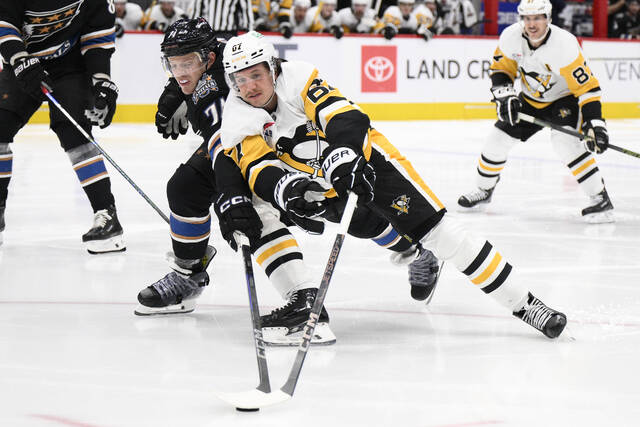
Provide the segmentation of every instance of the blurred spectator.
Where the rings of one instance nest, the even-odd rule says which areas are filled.
[[[592,2],[580,1],[568,1],[566,6],[559,16],[562,21],[558,23],[565,29],[577,36],[591,36],[593,31]]]
[[[305,17],[305,24],[307,27],[307,31],[316,33],[319,32],[332,33],[337,39],[341,38],[344,33],[340,25],[340,19],[336,10],[337,0],[325,0],[320,2],[319,5],[309,8]]]
[[[434,18],[429,8],[422,4],[415,6],[415,0],[399,0],[397,6],[389,6],[385,11],[383,15],[383,22],[384,26],[381,31],[384,37],[388,39],[392,38],[397,34],[417,34],[421,36],[426,40],[430,40],[433,34],[429,29],[434,23]]]
[[[141,8],[138,4],[132,3],[125,0],[114,0],[116,17],[115,21],[116,37],[122,37],[125,31],[139,30],[143,16],[143,12]]]
[[[626,11],[619,17],[615,19],[612,33],[613,37],[628,39],[640,39],[640,0],[626,0]]]
[[[614,37],[614,27],[616,20],[621,19],[625,12],[627,8],[626,4],[626,0],[610,0],[607,10],[608,18],[608,37]]]
[[[252,0],[252,9],[254,16],[254,29],[258,31],[280,31],[285,38],[290,38],[293,32],[292,26],[290,22],[290,17],[292,0],[282,0],[278,1],[264,0]]]
[[[164,32],[167,27],[176,21],[188,17],[184,10],[175,6],[175,0],[159,0],[157,5],[153,6],[148,14],[149,19],[146,25],[146,29],[155,29]]]
[[[338,14],[340,19],[340,23],[345,33],[372,33],[380,31],[384,25],[378,20],[375,12],[370,6],[370,0],[352,0],[352,5],[339,10]]]
[[[290,24],[291,24],[293,33],[305,33],[308,29],[305,23],[305,17],[307,12],[311,6],[311,0],[294,0],[293,5],[293,11],[290,15]]]
[[[439,22],[438,34],[467,34],[471,33],[472,28],[478,21],[477,11],[470,0],[441,0],[442,10],[442,19],[441,23]]]

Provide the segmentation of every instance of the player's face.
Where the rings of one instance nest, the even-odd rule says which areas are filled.
[[[530,40],[537,40],[543,37],[547,29],[548,23],[547,17],[543,13],[538,15],[526,15],[522,17],[524,25],[524,30],[526,34]]]
[[[334,11],[336,6],[333,4],[326,4],[326,3],[322,5],[321,12],[321,16],[325,19],[329,19]]]
[[[307,11],[307,8],[302,7],[298,6],[294,6],[294,19],[295,19],[297,23],[301,23],[304,19]]]
[[[126,9],[126,3],[115,3],[115,7],[116,15],[117,17],[121,18],[124,16]]]
[[[234,73],[233,74],[233,80],[238,88],[241,97],[244,101],[257,108],[262,108],[272,99],[274,90],[275,90],[270,70],[262,63]]]
[[[174,5],[176,5],[172,2],[161,2],[160,5],[161,10],[166,17],[170,17],[173,16],[174,12]]]
[[[169,70],[178,83],[181,89],[184,94],[192,94],[197,84],[205,70],[207,64],[203,62],[198,54],[194,52],[188,54],[179,56],[173,56],[168,58]]]
[[[360,19],[363,17],[367,7],[366,5],[356,5],[354,6],[353,7],[353,12],[354,16],[358,19]]]
[[[398,4],[398,8],[399,8],[401,13],[403,16],[407,16],[411,14],[412,10],[414,5],[410,3],[403,3],[399,2]]]

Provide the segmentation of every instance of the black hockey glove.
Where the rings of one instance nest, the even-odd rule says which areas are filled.
[[[291,38],[293,34],[293,30],[291,24],[287,22],[282,22],[279,27],[279,31],[282,35],[283,37],[287,39]]]
[[[226,193],[222,193],[215,202],[214,209],[219,221],[220,230],[223,237],[235,252],[237,249],[237,244],[233,233],[236,231],[243,233],[252,243],[260,237],[263,225],[250,199],[244,195],[231,195]]]
[[[492,87],[491,91],[494,97],[493,102],[495,101],[498,120],[508,123],[513,126],[519,121],[518,114],[522,108],[522,104],[516,93],[515,88],[511,85],[505,85],[503,86]]]
[[[182,92],[175,79],[171,78],[168,81],[158,101],[155,122],[157,130],[165,139],[171,138],[176,140],[180,134],[186,134],[189,124],[187,114],[187,107]]]
[[[311,180],[306,174],[296,173],[289,173],[281,178],[276,185],[274,192],[274,198],[279,207],[288,214],[289,219],[302,229],[311,234],[322,234],[324,230],[324,221],[318,218],[322,216],[326,210],[324,193],[326,190],[316,182]]]
[[[117,22],[116,21],[115,28],[115,35],[117,38],[121,38],[124,34],[124,28],[121,23]]]
[[[38,100],[44,100],[45,96],[41,90],[41,86],[44,81],[50,88],[51,86],[48,77],[38,58],[30,56],[25,52],[15,55],[11,62],[11,64],[19,86],[25,92],[30,96]]]
[[[371,202],[374,198],[374,193],[376,174],[372,165],[366,161],[363,155],[357,153],[352,149],[348,147],[338,147],[329,152],[325,151],[324,160],[322,167],[325,179],[332,185],[340,197],[346,197],[349,190],[358,195],[360,203],[366,203]]]
[[[397,30],[395,27],[388,25],[389,26],[385,26],[382,30],[382,35],[383,35],[385,39],[390,40],[398,34]]]
[[[86,109],[84,113],[85,115],[93,125],[97,125],[101,128],[105,128],[110,125],[116,109],[116,102],[118,95],[118,89],[115,83],[106,78],[97,78],[93,77],[93,83],[94,107],[91,109]]]
[[[586,149],[590,152],[600,154],[604,152],[609,147],[609,139],[605,121],[602,119],[593,119],[585,121],[582,127],[583,133],[588,137],[583,140]]]
[[[344,34],[344,30],[340,27],[342,26],[335,25],[330,27],[330,32],[336,39],[340,39],[342,38]]]

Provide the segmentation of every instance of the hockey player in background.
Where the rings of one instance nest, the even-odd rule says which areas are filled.
[[[345,33],[377,33],[382,29],[383,25],[378,19],[375,12],[370,6],[370,0],[351,0],[351,7],[346,7],[338,11],[340,23]]]
[[[266,31],[278,31],[286,38],[290,38],[294,32],[290,20],[292,0],[281,0],[277,1],[265,0],[252,0],[252,7],[254,15],[254,28]]]
[[[128,0],[114,0],[116,16],[116,21],[115,25],[116,31],[116,37],[122,37],[125,31],[131,31],[140,29],[142,18],[143,20],[143,12],[141,8],[138,4],[132,2],[128,2]]]
[[[551,129],[551,143],[559,158],[564,162],[584,193],[590,198],[590,204],[581,211],[584,221],[591,223],[613,222],[613,206],[606,191],[605,184],[592,153],[601,153],[608,148],[608,135],[606,125],[602,116],[601,91],[598,81],[588,66],[576,37],[550,22],[552,6],[548,0],[523,0],[517,8],[522,21],[509,26],[501,34],[491,67],[492,92],[497,110],[498,120],[490,132],[479,159],[476,179],[477,189],[461,196],[457,202],[462,209],[476,208],[490,202],[511,148],[528,139],[540,130],[540,126],[518,120],[519,111],[571,129],[580,129],[591,138],[585,140],[584,144],[577,138]],[[521,91],[517,93],[514,83],[518,77],[520,81]]]
[[[207,268],[216,252],[208,243],[211,227],[210,207],[213,203],[223,237],[236,249],[233,233],[239,230],[250,239],[252,253],[276,289],[284,297],[297,297],[302,305],[294,314],[289,312],[284,320],[297,324],[306,321],[317,290],[304,263],[302,254],[294,237],[280,220],[280,213],[270,205],[256,198],[252,202],[252,194],[235,163],[222,153],[219,129],[223,106],[229,91],[224,78],[221,47],[208,23],[202,18],[177,21],[168,28],[161,46],[165,69],[172,75],[159,99],[156,123],[158,130],[166,138],[176,139],[186,132],[190,123],[193,130],[203,138],[203,143],[184,164],[179,166],[167,184],[167,194],[170,210],[170,228],[173,251],[167,254],[167,259],[173,271],[139,293],[136,314],[143,315],[181,313],[193,311],[198,297],[209,282]],[[265,330],[264,339],[271,345],[297,344],[301,331]],[[325,310],[320,317],[320,327],[312,343],[330,344],[336,340],[329,327],[329,319]]]
[[[305,24],[307,28],[307,32],[318,33],[330,33],[339,40],[344,34],[340,24],[340,19],[336,10],[337,0],[324,0],[307,10],[305,18]]]
[[[164,32],[168,27],[170,25],[178,20],[186,18],[187,16],[186,12],[181,8],[175,5],[175,0],[159,0],[157,5],[152,6],[149,11],[148,21],[146,24],[146,29],[156,30]]]
[[[416,34],[424,38],[425,41],[429,41],[433,37],[433,33],[428,29],[434,24],[434,18],[429,8],[422,4],[416,5],[414,0],[399,0],[396,6],[389,6],[385,11],[383,15],[383,22],[384,26],[381,31],[385,38],[390,40],[398,34]]]
[[[304,33],[308,31],[305,21],[306,12],[308,11],[311,6],[311,0],[294,0],[293,5],[292,13],[290,15],[290,24],[292,29],[292,33]]]
[[[237,163],[253,191],[261,198],[286,211],[300,227],[319,234],[324,230],[323,218],[335,222],[339,221],[348,191],[359,195],[358,204],[349,228],[349,234],[362,238],[380,237],[386,230],[395,230],[395,246],[389,245],[394,259],[418,262],[418,272],[427,276],[432,272],[428,268],[432,261],[447,260],[469,278],[471,282],[518,317],[550,338],[559,336],[567,322],[565,315],[546,306],[513,278],[511,265],[492,244],[471,234],[447,214],[444,206],[411,165],[383,135],[372,127],[368,116],[323,79],[313,64],[297,61],[283,61],[275,57],[275,48],[255,31],[229,40],[224,50],[223,63],[231,88],[222,119],[222,141],[227,154]],[[285,306],[262,318],[263,326],[279,326],[277,314],[295,307],[297,302],[291,299]]]
[[[35,0],[1,0],[0,5],[0,51],[3,61],[0,77],[0,235],[5,225],[4,216],[12,170],[12,151],[10,146],[15,136],[45,100],[41,87],[43,81],[48,84],[57,100],[90,135],[93,124],[104,128],[110,125],[115,112],[118,90],[110,75],[110,59],[115,47],[115,9],[112,2],[101,0],[74,1],[70,0],[51,0],[46,2]],[[54,105],[49,105],[50,128],[55,132],[72,165],[94,211],[93,227],[81,237],[89,253],[124,251],[123,230],[118,220],[109,177],[101,154]]]

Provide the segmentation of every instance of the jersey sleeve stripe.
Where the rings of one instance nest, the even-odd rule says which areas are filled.
[[[327,123],[336,115],[345,112],[354,108],[350,102],[343,98],[344,99],[336,100],[325,107],[320,109],[316,112],[319,123],[322,129],[326,129]]]

